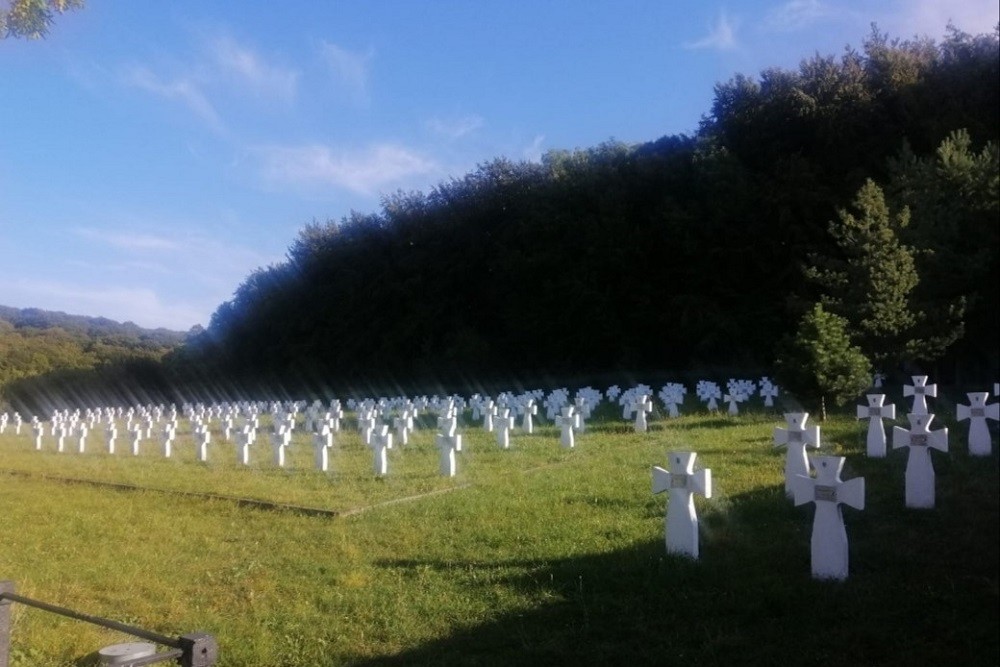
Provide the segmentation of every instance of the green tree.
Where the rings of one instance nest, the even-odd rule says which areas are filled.
[[[37,39],[45,37],[53,23],[57,14],[61,14],[67,11],[80,8],[84,5],[84,0],[11,0],[7,9],[0,8],[0,38],[18,38]]]
[[[846,320],[826,310],[818,303],[804,315],[793,338],[786,342],[776,362],[776,375],[779,381],[793,393],[809,402],[818,400],[822,420],[826,419],[826,398],[838,406],[855,397],[868,386],[871,378],[871,366],[868,360],[857,346],[852,345]]]
[[[845,318],[855,341],[867,356],[883,367],[890,368],[905,360],[936,358],[961,332],[953,332],[950,340],[921,334],[919,330],[925,321],[924,313],[913,309],[910,296],[919,282],[913,248],[901,243],[899,235],[909,224],[910,211],[905,207],[895,213],[891,212],[881,188],[869,179],[859,190],[853,203],[853,211],[838,210],[838,220],[830,223],[829,231],[839,255],[830,257],[814,256],[815,265],[807,269],[807,275],[826,289],[821,301],[829,310]]]

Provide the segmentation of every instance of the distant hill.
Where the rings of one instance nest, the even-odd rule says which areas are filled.
[[[186,333],[163,328],[149,329],[143,328],[130,321],[122,323],[103,317],[93,317],[69,314],[59,311],[51,311],[34,308],[21,309],[0,305],[0,320],[8,322],[16,329],[31,328],[40,330],[58,328],[70,333],[82,334],[91,338],[103,338],[112,337],[138,342],[151,343],[158,346],[175,346],[184,342]]]

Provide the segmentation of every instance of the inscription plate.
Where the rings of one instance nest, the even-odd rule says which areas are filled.
[[[882,417],[882,407],[869,407],[869,417]]]
[[[918,386],[914,387],[913,392],[916,395],[920,395],[925,393],[925,387],[921,386]]]
[[[788,443],[801,443],[802,441],[803,431],[788,431]]]
[[[671,488],[687,488],[688,476],[687,474],[677,474],[671,473]]]
[[[985,408],[979,407],[975,407],[970,409],[970,415],[973,417],[985,417]]]
[[[814,488],[814,500],[818,501],[837,502],[837,488],[833,486],[816,485]]]
[[[910,441],[911,446],[927,446],[929,440],[928,435],[924,434],[911,434],[910,438],[911,442]]]

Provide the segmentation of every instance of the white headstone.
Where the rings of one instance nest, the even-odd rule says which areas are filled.
[[[929,414],[926,400],[926,396],[936,397],[937,393],[937,384],[927,384],[928,376],[912,376],[914,385],[904,385],[903,390],[904,397],[913,396],[913,406],[910,414],[921,415]]]
[[[656,494],[665,491],[669,491],[665,524],[665,537],[667,552],[687,555],[696,559],[699,555],[698,522],[694,504],[694,494],[698,493],[711,498],[711,473],[710,469],[693,470],[696,452],[670,452],[668,456],[669,471],[654,465],[653,470],[652,492]]]
[[[906,506],[912,508],[933,508],[935,504],[935,475],[929,450],[933,448],[944,452],[948,452],[948,433],[946,428],[931,433],[929,426],[935,415],[917,414],[907,414],[911,426],[909,430],[896,426],[893,430],[893,449],[904,447],[910,448],[905,475],[905,488]]]
[[[775,427],[774,432],[774,447],[786,447],[786,458],[784,471],[785,477],[785,493],[791,498],[794,494],[795,478],[800,475],[809,476],[809,465],[806,450],[807,445],[814,448],[820,448],[820,430],[818,426],[806,427],[809,413],[785,413],[787,428]]]
[[[969,452],[971,456],[990,456],[992,447],[992,439],[986,419],[1000,420],[1000,403],[986,404],[989,392],[973,392],[967,394],[971,405],[956,405],[958,421],[970,419],[968,440]]]
[[[867,455],[872,458],[885,458],[887,449],[887,439],[883,419],[895,419],[895,404],[884,405],[885,394],[866,394],[868,404],[864,406],[856,406],[858,419],[869,419],[867,435]]]
[[[847,536],[840,504],[845,504],[860,510],[864,509],[865,499],[864,478],[857,478],[844,482],[839,478],[846,458],[833,456],[812,457],[812,463],[817,472],[817,478],[799,475],[795,481],[794,503],[798,506],[814,501],[815,509],[811,540],[812,577],[819,579],[845,580],[848,575],[849,553]]]
[[[374,451],[374,466],[375,474],[379,476],[387,475],[388,465],[387,450],[391,449],[393,440],[392,434],[388,432],[388,426],[383,425],[379,428],[374,430],[371,437],[371,445]]]
[[[577,415],[573,406],[564,406],[561,411],[561,415],[555,416],[555,424],[560,430],[560,443],[563,448],[575,448],[574,431],[579,423],[579,415]]]
[[[436,444],[440,453],[440,462],[439,469],[442,476],[452,477],[456,475],[457,468],[455,452],[461,449],[461,438],[462,436],[453,432],[452,434],[444,433],[438,433],[436,436]]]

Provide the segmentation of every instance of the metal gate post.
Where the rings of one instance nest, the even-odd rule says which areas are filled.
[[[14,593],[15,588],[13,581],[5,580],[0,582],[0,667],[9,667],[11,632],[11,609],[12,601],[2,596],[7,593]]]

